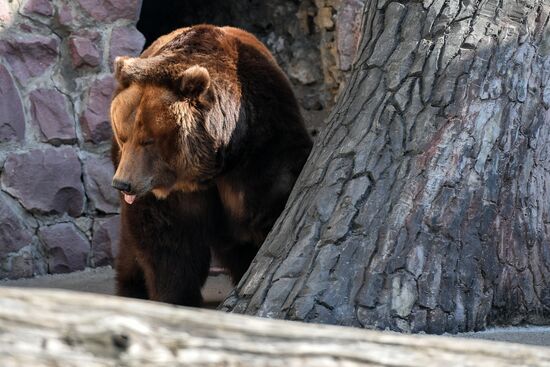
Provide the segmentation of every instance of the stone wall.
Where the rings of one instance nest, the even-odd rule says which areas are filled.
[[[145,38],[133,26],[138,20],[141,0],[0,0],[0,278],[16,278],[48,273],[66,272],[111,263],[118,234],[118,196],[110,185],[112,169],[108,156],[111,135],[108,113],[109,102],[114,85],[111,73],[112,60],[116,55],[140,53]]]
[[[313,134],[322,124],[344,83],[355,54],[364,0],[237,0],[229,2],[214,0],[144,0],[140,18],[141,0],[0,0],[0,278],[14,278],[73,271],[84,268],[111,264],[118,238],[118,194],[111,188],[112,168],[108,157],[111,133],[108,112],[111,94],[114,88],[111,67],[115,55],[138,55],[146,39],[133,27],[140,17],[138,27],[151,42],[159,35],[179,27],[203,22],[238,26],[253,32],[269,46],[292,81],[308,125]]]
[[[239,25],[257,34],[275,55],[278,61],[289,77],[302,108],[302,113],[313,136],[322,127],[340,92],[345,85],[358,44],[362,10],[365,0],[306,0],[294,1],[282,0],[276,1],[249,0],[231,2],[235,9],[233,17]]]

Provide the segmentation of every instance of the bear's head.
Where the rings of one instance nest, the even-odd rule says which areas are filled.
[[[118,147],[118,164],[113,180],[113,186],[122,192],[127,203],[131,204],[135,198],[151,192],[158,198],[164,198],[174,190],[195,191],[207,186],[220,170],[220,150],[228,141],[227,134],[221,134],[218,126],[226,111],[220,111],[219,94],[215,92],[211,82],[211,77],[207,68],[197,65],[184,65],[171,61],[169,56],[146,58],[136,58],[120,57],[115,60],[115,76],[118,82],[118,88],[111,103],[111,119],[114,136],[114,142]]]

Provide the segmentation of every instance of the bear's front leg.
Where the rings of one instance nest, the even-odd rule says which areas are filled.
[[[142,267],[139,264],[137,260],[137,253],[131,238],[123,233],[119,245],[119,251],[115,261],[116,277],[116,293],[118,296],[143,299],[147,299],[149,298],[145,283],[145,279]]]
[[[163,199],[157,199],[152,194],[141,197],[131,204],[123,203],[121,214],[122,224],[121,235],[121,244],[131,244],[138,264],[143,270],[144,281],[149,299],[156,301],[188,306],[200,306],[202,301],[201,290],[208,276],[210,261],[210,246],[218,237],[220,219],[218,214],[221,210],[214,190],[205,190],[200,192],[190,193],[176,192]]]
[[[185,306],[199,307],[202,303],[201,289],[208,277],[210,260],[210,252],[209,247],[199,244],[185,246],[184,248],[157,248],[154,257],[148,257],[150,269],[146,269],[145,273],[145,277],[150,299],[155,301],[168,303]]]

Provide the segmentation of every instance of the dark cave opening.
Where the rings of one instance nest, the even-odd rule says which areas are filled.
[[[145,48],[160,36],[178,28],[204,23],[222,26],[228,25],[243,28],[261,38],[265,37],[272,27],[269,21],[268,7],[263,1],[253,0],[234,0],[230,1],[218,0],[143,0],[140,19],[137,24],[137,28],[146,38]]]

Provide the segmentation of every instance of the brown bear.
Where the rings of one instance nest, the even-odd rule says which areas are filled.
[[[111,105],[111,117],[113,132],[112,159],[116,170],[112,185],[121,192],[121,236],[119,253],[116,260],[117,290],[120,296],[143,298],[183,305],[198,306],[202,300],[200,291],[208,275],[212,249],[230,273],[234,282],[239,281],[284,207],[290,192],[310,152],[312,143],[304,125],[297,102],[288,80],[266,47],[251,34],[236,28],[200,25],[177,30],[158,39],[137,58],[120,57],[115,60],[115,76],[118,83]]]

